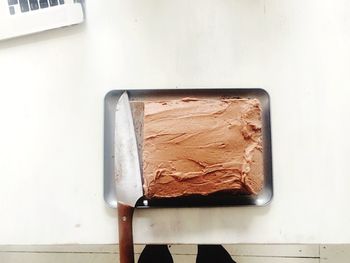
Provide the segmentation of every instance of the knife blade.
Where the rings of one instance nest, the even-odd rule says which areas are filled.
[[[116,172],[115,176],[116,182],[116,193],[118,202],[134,207],[138,199],[143,196],[140,166],[139,161],[137,143],[130,104],[127,92],[125,91],[121,96],[116,105],[115,122],[115,164]]]
[[[115,176],[116,182],[116,192],[118,204],[118,225],[119,237],[120,263],[134,263],[133,235],[132,224],[133,211],[137,201],[143,194],[138,152],[137,143],[133,120],[130,104],[127,92],[125,91],[118,100],[116,108],[115,117],[115,164],[116,172]]]

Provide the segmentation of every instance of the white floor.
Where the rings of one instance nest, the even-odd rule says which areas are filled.
[[[247,245],[242,244],[238,245],[224,245],[227,250],[238,263],[335,263],[346,263],[350,262],[350,245],[279,245]],[[29,262],[42,263],[118,263],[118,245],[63,245],[41,246],[10,246],[0,246],[0,262],[9,263],[25,263]],[[196,245],[169,245],[175,263],[194,263],[196,258],[197,249]],[[144,246],[142,245],[135,245],[135,252],[138,257]]]

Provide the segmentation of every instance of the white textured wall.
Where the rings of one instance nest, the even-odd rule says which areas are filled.
[[[85,25],[53,31],[0,43],[0,244],[112,243],[117,242],[115,212],[105,206],[102,196],[103,122],[103,97],[110,89],[125,88],[173,88],[179,86],[216,87],[262,87],[271,94],[275,197],[271,205],[263,208],[166,209],[136,211],[134,228],[135,242],[204,243],[251,243],[350,243],[349,175],[348,164],[350,143],[347,137],[350,132],[348,100],[350,96],[350,2],[345,0],[224,0],[161,0],[99,1],[90,0],[87,4],[87,20]]]

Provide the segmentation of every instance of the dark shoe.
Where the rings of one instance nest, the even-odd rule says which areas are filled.
[[[167,245],[146,245],[139,258],[138,263],[173,263],[173,260]]]
[[[229,254],[224,248],[223,246],[219,245],[198,245],[198,252],[196,260],[196,263],[236,263]]]

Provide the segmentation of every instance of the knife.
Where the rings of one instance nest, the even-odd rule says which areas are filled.
[[[140,166],[137,144],[133,120],[130,104],[127,92],[125,91],[119,99],[116,106],[115,119],[115,164],[116,172],[115,176],[116,184],[116,193],[118,204],[118,223],[119,237],[120,263],[134,263],[133,233],[132,232],[132,218],[135,206],[138,199],[143,196]]]

